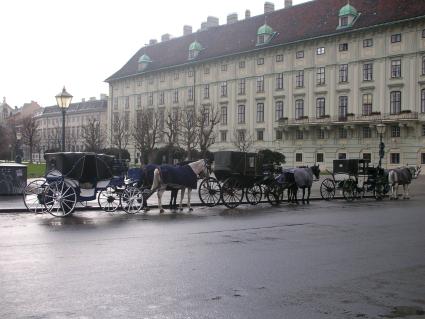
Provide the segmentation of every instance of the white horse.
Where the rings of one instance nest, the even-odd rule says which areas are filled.
[[[391,192],[390,199],[398,199],[398,189],[399,185],[403,185],[403,193],[404,191],[403,198],[405,199],[409,199],[409,186],[412,180],[417,178],[421,171],[421,167],[413,167],[403,167],[389,170],[388,175],[388,181],[391,188]]]
[[[209,178],[209,172],[206,160],[202,159],[183,166],[162,165],[154,171],[153,184],[152,182],[151,192],[157,191],[158,201],[158,207],[161,213],[165,212],[162,206],[162,196],[168,185],[169,187],[180,189],[181,191],[181,195],[179,209],[183,211],[182,202],[184,197],[185,189],[188,188],[188,205],[189,211],[192,211],[190,200],[191,194],[191,190],[196,187],[197,179],[199,175],[203,175]]]

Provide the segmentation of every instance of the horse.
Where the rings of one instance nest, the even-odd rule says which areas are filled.
[[[297,189],[295,182],[294,175],[294,169],[284,169],[282,172],[276,179],[282,190],[287,190],[288,200],[288,202],[295,202],[295,193]]]
[[[295,201],[298,204],[297,192],[300,187],[303,191],[302,202],[305,203],[305,189],[308,188],[307,203],[309,203],[310,193],[311,195],[311,189],[314,177],[318,180],[320,175],[320,169],[319,165],[314,165],[310,167],[301,167],[293,169],[293,173],[295,182],[293,187],[287,192],[289,197],[289,191],[291,191]]]
[[[398,186],[401,185],[403,186],[403,199],[409,199],[408,189],[412,179],[416,179],[420,172],[422,167],[408,167],[403,167],[394,169],[390,169],[388,173],[388,182],[391,188],[391,192],[390,199],[398,199]]]
[[[197,181],[198,175],[203,175],[209,178],[209,172],[206,160],[203,159],[178,167],[170,165],[162,165],[154,171],[154,175],[151,192],[157,191],[158,201],[158,207],[160,210],[160,214],[164,212],[161,201],[163,194],[167,187],[177,188],[181,190],[181,194],[179,208],[181,211],[183,210],[182,203],[185,191],[185,188],[188,188],[188,205],[189,211],[193,210],[190,203],[191,190],[197,188]]]

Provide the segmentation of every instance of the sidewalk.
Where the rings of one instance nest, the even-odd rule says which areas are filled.
[[[0,195],[0,213],[22,212],[26,212],[27,210],[24,203],[22,195],[8,196],[4,196]],[[409,193],[410,197],[421,197],[425,198],[425,175],[420,175],[417,179],[413,181],[409,188]],[[320,185],[324,178],[331,177],[328,175],[321,176],[320,181],[313,183],[311,194],[311,199],[314,200],[321,199],[320,192]],[[201,204],[198,193],[198,190],[193,190],[191,194],[191,203],[196,206]],[[153,194],[148,200],[148,206],[156,208],[158,203],[156,194]],[[170,192],[166,191],[162,198],[162,203],[165,207],[169,204],[170,198]],[[100,209],[97,200],[86,203],[88,204],[85,209]],[[336,197],[341,197],[342,195],[337,189]],[[182,204],[186,204],[187,200],[187,194],[186,194]],[[403,189],[401,185],[399,188],[399,193],[402,193]],[[302,197],[302,192],[299,190],[298,198]],[[177,198],[177,204],[180,200],[180,191]],[[77,209],[85,207],[79,204],[78,204]]]

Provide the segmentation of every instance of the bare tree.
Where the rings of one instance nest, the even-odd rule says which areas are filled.
[[[0,147],[0,159],[5,159],[9,160],[12,156],[13,152],[14,143],[11,130],[6,126],[0,124],[0,145],[3,147]]]
[[[29,158],[31,164],[32,162],[32,158],[33,150],[36,144],[40,143],[40,138],[38,128],[38,122],[31,116],[29,116],[22,119],[21,124],[22,143],[28,146],[29,150]]]
[[[106,137],[104,132],[99,121],[95,119],[89,119],[86,125],[81,126],[82,132],[82,138],[84,147],[86,151],[95,152],[99,152],[103,147],[105,143]]]
[[[121,154],[123,149],[126,149],[129,143],[130,134],[129,129],[130,129],[129,124],[128,112],[123,117],[119,112],[115,112],[113,117],[112,130],[112,146],[118,148],[119,152],[119,157],[121,160]]]
[[[168,146],[169,145],[178,144],[178,139],[180,131],[179,122],[181,115],[181,111],[180,113],[179,109],[176,108],[172,111],[168,110],[164,120],[164,124],[162,127],[161,133],[166,137]]]
[[[194,108],[185,108],[182,112],[179,123],[180,125],[180,133],[179,135],[181,143],[186,149],[187,155],[190,159],[192,153],[198,143],[199,139],[199,129],[197,123],[197,116],[195,112]]]
[[[158,112],[152,109],[144,109],[137,112],[137,117],[134,128],[132,134],[135,144],[136,149],[140,152],[141,156],[141,160],[146,164],[150,159],[149,157],[154,149],[159,140],[160,136],[160,116]]]
[[[205,157],[206,152],[208,151],[209,147],[215,143],[216,134],[214,129],[220,121],[220,115],[217,107],[211,105],[211,108],[203,108],[200,113],[198,117],[199,137],[199,146],[203,157]]]
[[[235,129],[233,134],[233,138],[232,142],[233,144],[239,151],[244,152],[248,152],[251,148],[254,142],[253,138],[251,134],[245,130],[237,130]]]

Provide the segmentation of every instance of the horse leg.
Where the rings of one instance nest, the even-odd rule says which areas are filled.
[[[310,203],[309,198],[310,200],[311,188],[312,187],[308,187],[307,202],[308,205]]]
[[[187,189],[188,193],[188,205],[189,211],[193,211],[193,207],[192,209],[191,204],[190,200],[191,198],[191,193],[192,189],[190,188]]]
[[[161,214],[162,212],[163,214],[164,210],[162,207],[162,196],[165,190],[164,188],[160,188],[157,192],[158,200],[158,207],[160,211]]]
[[[302,203],[305,204],[305,187],[302,188],[303,192],[302,199]]]
[[[182,188],[181,191],[180,203],[179,207],[180,211],[183,211],[183,207],[182,204],[184,196],[185,190],[185,188]]]
[[[394,185],[394,193],[395,191],[394,198],[396,200],[398,200],[398,189],[399,185],[400,184],[396,183]]]
[[[296,186],[294,186],[292,190],[293,194],[294,201],[293,202],[298,205],[299,204],[298,199],[298,195],[297,197],[298,191],[298,187]]]
[[[409,195],[409,184],[405,184],[404,186],[403,184],[404,192],[404,199],[408,199],[410,198]]]

